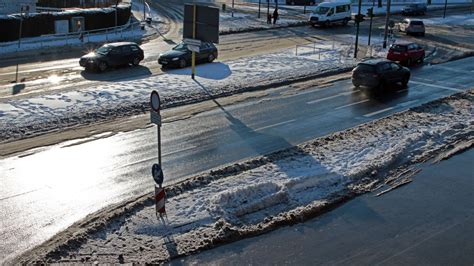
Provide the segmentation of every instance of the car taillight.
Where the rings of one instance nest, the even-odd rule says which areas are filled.
[[[403,56],[408,56],[408,54],[409,53],[405,52],[404,51]]]

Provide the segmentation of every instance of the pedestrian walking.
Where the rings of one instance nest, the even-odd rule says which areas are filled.
[[[267,15],[267,24],[271,24],[272,22],[272,16],[269,12]]]
[[[276,22],[278,18],[279,14],[278,15],[278,10],[276,7],[273,13],[273,24],[276,24]]]

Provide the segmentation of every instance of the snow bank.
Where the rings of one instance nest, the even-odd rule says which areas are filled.
[[[190,78],[191,68],[170,70],[165,74],[137,79],[101,84],[66,92],[49,95],[34,96],[29,98],[11,99],[0,103],[0,141],[23,138],[48,131],[76,125],[92,123],[142,113],[148,111],[148,105],[149,93],[153,90],[159,91],[165,107],[173,106],[196,102],[219,96],[224,96],[244,91],[264,88],[276,84],[280,84],[294,80],[321,74],[328,72],[346,70],[354,65],[353,60],[343,57],[352,47],[347,45],[336,44],[334,49],[322,43],[317,46],[326,49],[321,55],[316,53],[307,53],[303,55],[295,55],[293,49],[271,54],[257,56],[230,61],[201,65],[197,67],[197,78],[195,82]]]
[[[191,179],[167,189],[167,218],[164,224],[157,220],[151,196],[119,209],[110,208],[87,218],[21,258],[22,263],[41,261],[68,263],[74,262],[125,263],[158,263],[227,242],[262,233],[280,226],[300,222],[315,216],[339,203],[360,193],[369,191],[392,178],[389,174],[401,175],[393,170],[412,166],[435,156],[440,152],[456,143],[474,141],[474,89],[385,118],[333,134],[278,152],[221,168]]]

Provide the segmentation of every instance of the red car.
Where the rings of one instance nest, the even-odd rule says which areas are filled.
[[[417,62],[423,63],[425,55],[425,51],[422,47],[415,43],[398,43],[391,46],[387,55],[387,59],[400,62],[400,64],[407,66],[411,65]]]

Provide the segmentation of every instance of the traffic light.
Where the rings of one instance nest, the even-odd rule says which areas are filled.
[[[368,8],[367,12],[367,16],[370,18],[373,17],[373,8]]]
[[[364,21],[364,17],[366,17],[362,14],[356,14],[355,17],[354,21],[357,23],[360,23]]]

